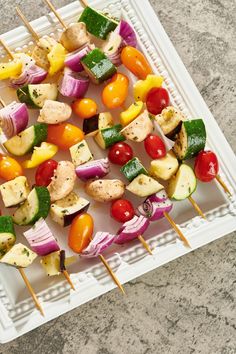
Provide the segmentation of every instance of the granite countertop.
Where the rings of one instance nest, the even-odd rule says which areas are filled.
[[[0,346],[0,354],[42,354],[46,353],[81,354],[189,354],[193,353],[212,354],[236,354],[236,283],[235,276],[236,234],[234,233],[151,272],[126,285],[128,296],[123,298],[118,290],[102,296],[8,344]],[[152,5],[190,73],[232,147],[236,152],[236,125],[235,121],[236,97],[235,91],[236,73],[236,4],[235,0],[188,0],[184,1],[168,0],[151,0]],[[21,5],[29,19],[38,17],[47,11],[42,1],[21,0],[0,0],[1,6],[0,34],[20,24],[13,9],[16,4]],[[54,0],[55,6],[60,7],[70,2],[69,0]]]

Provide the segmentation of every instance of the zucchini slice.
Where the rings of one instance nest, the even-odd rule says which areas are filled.
[[[7,208],[16,206],[25,201],[30,191],[27,179],[25,176],[19,176],[12,180],[4,183],[0,186],[0,191],[3,201],[5,207]]]
[[[36,124],[30,127],[23,131],[19,134],[6,141],[3,145],[7,150],[10,153],[16,156],[22,156],[32,151],[34,147],[39,145],[44,141],[47,139],[47,125],[43,123],[39,123],[41,124]]]
[[[194,172],[192,168],[185,164],[182,164],[179,169],[176,175],[171,178],[168,184],[167,190],[168,196],[172,199],[179,200],[183,200],[187,198],[193,194],[197,187],[197,180],[195,176]]]
[[[52,84],[46,83],[48,84],[30,84],[18,89],[17,94],[18,98],[21,103],[25,103],[29,108],[37,109],[38,108],[42,108],[46,100],[56,100],[58,95],[58,91],[57,86],[56,84]]]
[[[30,193],[26,201],[17,209],[13,215],[13,220],[15,224],[20,225],[32,225],[41,218],[45,219],[48,215],[50,208],[50,195],[46,187],[35,187]]]
[[[110,32],[114,31],[118,24],[118,22],[114,20],[99,12],[92,8],[87,6],[82,13],[79,19],[79,22],[82,22],[86,24],[86,27],[87,31],[96,37],[101,38],[99,39],[105,40]]]
[[[126,163],[120,170],[124,175],[130,182],[136,177],[141,174],[149,175],[148,174],[148,172],[137,157],[135,157]]]
[[[181,130],[177,136],[174,147],[174,151],[176,155],[179,160],[183,160],[191,158],[197,155],[200,151],[204,150],[206,142],[206,132],[205,125],[202,119],[193,120],[187,121],[182,122]]]
[[[16,239],[16,235],[15,234],[13,221],[11,216],[0,216],[0,258],[2,258],[11,248],[15,243]]]
[[[37,256],[37,254],[24,245],[20,243],[19,243],[15,245],[1,258],[0,262],[13,266],[23,268],[25,268],[31,265]]]
[[[122,125],[120,123],[109,128],[107,128],[100,130],[98,134],[96,135],[94,139],[97,143],[102,149],[105,149],[113,145],[118,142],[126,140],[124,136],[120,133],[122,129]]]
[[[81,62],[85,70],[91,79],[95,84],[99,84],[107,80],[113,76],[117,71],[116,67],[113,64],[100,49],[96,48],[85,56],[85,57],[81,59]]]

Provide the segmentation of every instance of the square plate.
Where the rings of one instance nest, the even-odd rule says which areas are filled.
[[[201,206],[207,217],[208,221],[202,219],[195,214],[188,201],[178,202],[173,211],[172,217],[181,227],[191,244],[193,250],[213,241],[231,232],[236,230],[236,206],[235,189],[236,181],[235,177],[236,157],[198,91],[148,1],[122,0],[103,1],[97,0],[90,4],[99,9],[108,11],[115,16],[121,16],[133,25],[138,37],[139,45],[151,64],[155,73],[163,76],[165,85],[170,93],[172,104],[184,112],[187,117],[200,117],[204,118],[208,134],[207,146],[217,153],[221,168],[220,174],[232,191],[233,197],[229,200],[215,181],[208,184],[199,183],[199,188],[194,194],[194,198]],[[116,287],[99,261],[95,260],[87,261],[81,260],[69,268],[72,280],[76,288],[76,292],[72,292],[62,276],[47,279],[37,260],[30,268],[26,269],[26,273],[42,304],[45,314],[45,319],[37,311],[16,269],[1,265],[0,282],[0,343],[7,342],[92,299]],[[145,236],[154,252],[154,256],[149,256],[138,242],[129,243],[123,247],[117,246],[111,247],[105,255],[122,284],[191,251],[176,239],[176,235],[164,219],[157,223],[153,223]],[[33,44],[30,36],[24,27],[20,27],[1,36],[15,51],[30,49]],[[31,22],[38,34],[42,35],[49,34],[57,37],[61,30],[58,23],[52,14]],[[100,206],[93,204],[90,210],[94,216],[97,230],[105,230],[113,232],[117,229],[117,224],[111,218],[108,226],[102,215],[109,213],[108,205]],[[80,3],[77,1],[59,10],[66,22],[71,23],[77,20],[82,10]],[[67,248],[66,241],[67,229],[62,229],[49,221],[50,226],[60,242],[62,248]],[[8,103],[16,97],[14,91],[7,88],[5,83],[0,82],[1,97]],[[97,159],[104,155],[96,148],[91,138],[89,144]],[[99,89],[91,87],[88,95],[99,97]],[[23,228],[17,228],[18,241],[26,243],[22,235]],[[69,158],[68,154],[58,154],[59,159]],[[112,174],[117,177],[120,171],[114,168]],[[142,149],[138,147],[138,155],[142,158]],[[31,112],[31,119],[35,120],[36,114]],[[78,191],[82,195],[81,185],[77,185]],[[148,161],[146,156],[142,159],[146,165]],[[130,81],[135,81],[134,77],[130,74]],[[133,101],[131,95],[127,101]],[[137,204],[138,200],[134,198],[133,201]],[[127,72],[122,67],[120,71]],[[101,103],[99,109],[104,109]],[[113,113],[118,116],[119,111]],[[34,175],[31,174],[31,183]]]

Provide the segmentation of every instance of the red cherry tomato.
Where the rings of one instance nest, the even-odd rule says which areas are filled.
[[[205,182],[209,182],[213,180],[217,175],[219,171],[219,166],[217,157],[214,152],[210,151],[201,151],[196,158],[194,168],[196,176],[200,181]]]
[[[125,164],[130,160],[133,158],[133,151],[131,147],[126,143],[120,142],[121,143],[117,143],[110,148],[108,156],[109,159],[112,163],[123,166]]]
[[[48,160],[39,165],[36,171],[35,180],[37,186],[43,186],[47,187],[49,185],[54,174],[54,172],[58,165],[57,161],[51,159],[49,160]]]
[[[153,159],[158,159],[166,156],[166,148],[164,143],[160,137],[156,135],[152,134],[151,134],[145,139],[144,143],[145,149],[148,155]]]
[[[163,109],[170,105],[170,101],[168,92],[165,88],[159,87],[161,88],[152,88],[149,92],[147,96],[146,104],[148,110],[151,114],[156,115],[161,113]]]
[[[134,217],[135,213],[133,206],[131,202],[125,199],[121,199],[114,201],[111,206],[111,215],[116,221],[124,223],[130,220]]]

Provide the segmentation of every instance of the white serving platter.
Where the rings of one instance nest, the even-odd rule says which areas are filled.
[[[208,135],[208,147],[215,151],[219,158],[221,169],[220,173],[230,189],[233,195],[231,199],[227,198],[219,185],[214,182],[207,184],[200,183],[194,197],[206,214],[208,222],[198,217],[188,201],[176,203],[172,215],[173,219],[179,224],[192,246],[192,251],[229,233],[236,230],[236,180],[235,176],[236,158],[234,154],[179,57],[148,1],[124,0],[98,1],[91,1],[91,5],[102,10],[106,9],[110,14],[121,16],[130,22],[136,31],[141,49],[145,53],[156,74],[163,75],[165,84],[171,96],[172,104],[179,108],[190,118],[202,117],[206,124]],[[72,292],[62,276],[47,278],[38,261],[25,271],[42,304],[46,317],[41,316],[36,309],[17,271],[4,265],[0,265],[0,343],[4,343],[14,339],[74,308],[115,288],[114,284],[99,260],[86,261],[79,260],[68,269],[76,288],[76,292]],[[123,247],[115,246],[108,250],[105,255],[110,265],[122,283],[127,282],[145,273],[189,252],[177,238],[165,219],[151,225],[145,237],[153,250],[155,255],[150,257],[138,242],[132,242]],[[27,31],[24,27],[20,27],[1,36],[12,49],[28,51],[32,45],[31,38]],[[117,231],[119,225],[106,216],[109,212],[109,206],[100,206],[94,203],[90,209],[95,220],[96,230]],[[41,35],[49,34],[57,37],[60,31],[60,26],[53,15],[48,15],[32,22],[33,27]],[[67,23],[76,22],[82,10],[81,4],[76,1],[58,11]],[[67,249],[67,238],[68,228],[62,229],[49,220],[47,220],[63,248]],[[0,94],[7,103],[16,98],[14,91],[7,88],[5,83],[0,82]],[[90,139],[89,144],[96,157],[104,155]],[[135,149],[145,164],[148,164],[148,160],[141,146]],[[95,87],[91,87],[87,96],[100,97],[100,91]],[[22,235],[23,228],[17,228],[18,241],[28,244]],[[117,168],[113,170],[111,176],[121,177]],[[57,160],[69,158],[69,154],[60,154]],[[82,186],[78,184],[78,192],[83,195]],[[35,121],[36,113],[31,112],[31,119]],[[138,200],[133,197],[134,202],[137,206]],[[134,77],[130,76],[130,80],[134,81]],[[104,109],[100,103],[100,110]],[[117,117],[118,111],[113,114]],[[73,118],[74,123],[79,121]],[[128,100],[132,100],[131,95]]]

